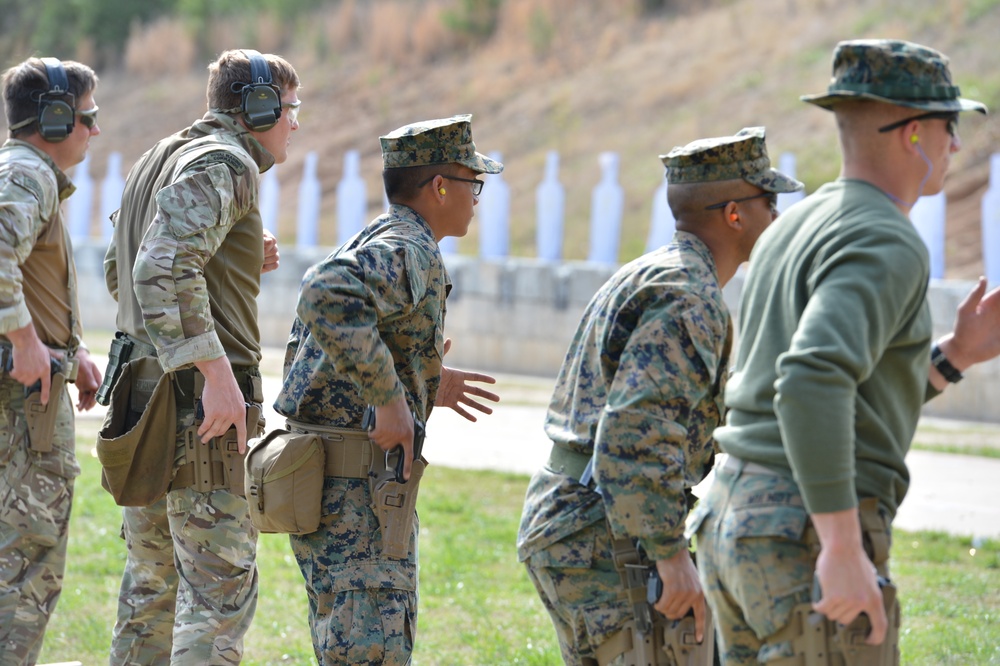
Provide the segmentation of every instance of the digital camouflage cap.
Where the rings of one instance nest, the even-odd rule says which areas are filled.
[[[802,183],[772,168],[765,144],[765,128],[761,127],[745,128],[735,135],[696,140],[682,147],[676,147],[667,154],[659,157],[667,169],[666,177],[669,184],[684,184],[741,179],[766,191],[776,193],[786,193],[798,191],[804,188]]]
[[[840,42],[835,48],[833,60],[833,75],[826,94],[801,96],[802,100],[830,110],[838,103],[849,100],[865,99],[928,111],[978,111],[986,114],[986,106],[979,102],[961,98],[959,87],[953,84],[946,56],[931,48],[900,40],[855,40]]]
[[[477,152],[472,136],[470,113],[442,119],[422,121],[399,128],[380,138],[384,169],[456,163],[466,166],[478,173],[497,174],[503,170],[503,164]]]

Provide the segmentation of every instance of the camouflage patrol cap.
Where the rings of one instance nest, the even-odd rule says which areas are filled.
[[[768,192],[783,193],[799,191],[804,187],[802,183],[772,168],[767,152],[765,140],[765,127],[750,127],[742,130],[734,136],[717,137],[697,140],[682,147],[676,147],[660,158],[667,169],[666,177],[669,184],[682,184],[742,179]]]
[[[380,138],[384,169],[455,163],[461,164],[479,173],[496,174],[503,170],[503,164],[477,152],[472,137],[470,113],[446,118],[418,122],[399,128]]]
[[[960,91],[958,86],[953,85],[946,56],[933,49],[901,40],[854,40],[841,42],[835,48],[833,60],[833,75],[826,94],[804,95],[800,99],[831,111],[837,103],[849,100],[865,99],[928,111],[978,111],[986,114],[986,106],[979,102],[959,97]]]

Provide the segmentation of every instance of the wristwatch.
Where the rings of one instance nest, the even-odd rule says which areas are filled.
[[[944,354],[936,342],[931,349],[931,363],[949,383],[957,383],[963,379],[963,374],[953,366]]]

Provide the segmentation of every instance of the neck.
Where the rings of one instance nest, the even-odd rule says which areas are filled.
[[[678,226],[677,228],[698,237],[708,248],[713,259],[720,287],[724,287],[732,278],[741,264],[747,261],[748,257],[744,256],[734,245],[732,238],[722,238],[704,229],[693,230]]]

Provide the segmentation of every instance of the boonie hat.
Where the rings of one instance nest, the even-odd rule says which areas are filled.
[[[764,127],[752,127],[743,129],[733,136],[699,139],[681,147],[676,147],[660,158],[667,169],[666,177],[669,184],[683,184],[741,179],[766,191],[774,193],[788,193],[802,190],[805,186],[799,181],[771,168],[771,163],[767,153]]]
[[[478,173],[497,174],[503,170],[503,164],[477,152],[472,137],[470,113],[442,119],[422,121],[401,127],[380,138],[384,169],[456,163],[466,166]]]
[[[835,48],[833,60],[833,75],[826,94],[804,95],[800,99],[829,110],[838,103],[854,99],[865,99],[928,111],[978,111],[985,114],[987,110],[985,105],[977,101],[961,98],[959,87],[953,84],[946,55],[921,45],[900,40],[853,40],[840,42]]]

